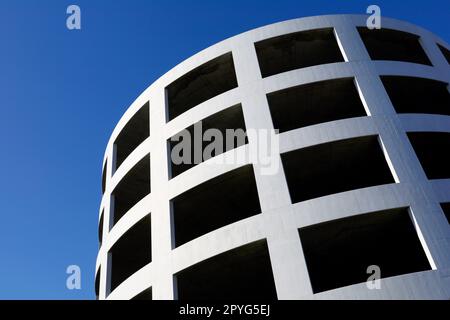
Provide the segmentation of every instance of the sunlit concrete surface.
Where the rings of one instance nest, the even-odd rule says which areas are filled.
[[[334,299],[450,299],[450,227],[447,219],[450,200],[450,173],[444,148],[450,145],[449,63],[447,59],[449,44],[421,27],[392,19],[382,18],[382,31],[365,30],[367,15],[333,15],[297,19],[274,24],[243,33],[207,48],[178,65],[147,88],[128,109],[115,127],[105,151],[103,179],[104,190],[99,211],[100,246],[96,266],[98,299],[192,299],[205,298]],[[206,117],[212,127],[226,123],[226,127],[280,129],[279,171],[272,175],[262,175],[258,162],[223,166],[211,165],[209,160],[190,167],[172,168],[168,139]],[[370,290],[366,284],[366,266],[379,263],[382,277],[380,289]],[[227,152],[247,152],[255,141],[249,137],[247,142]]]

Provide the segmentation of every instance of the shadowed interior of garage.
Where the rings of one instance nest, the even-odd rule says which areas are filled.
[[[392,103],[397,113],[420,113],[427,114],[450,115],[450,94],[447,88],[448,84],[443,82],[430,79],[414,77],[392,76],[382,76],[381,79]]]
[[[371,274],[366,271],[369,266],[375,265],[380,268],[382,278],[431,269],[411,219],[407,208],[400,208],[343,218],[306,227],[299,229],[299,232],[314,294],[320,292],[357,283],[366,282]]]
[[[232,223],[260,213],[261,211],[255,179],[254,173],[252,165],[247,165],[221,175],[205,182],[183,193],[172,200],[173,219],[174,223],[175,242],[174,246],[176,247],[216,229]]]
[[[344,60],[335,37],[333,28],[324,28],[293,33],[268,39],[255,43],[255,47],[261,72],[263,78],[284,72],[316,65],[338,62],[343,62]]]
[[[149,214],[139,221],[124,234],[120,237],[110,250],[111,264],[111,291],[112,291],[125,280],[140,269],[151,262],[151,219]]]
[[[180,174],[202,162],[209,159],[203,157],[205,149],[209,145],[221,145],[221,149],[214,149],[210,156],[216,156],[224,152],[231,150],[248,143],[244,118],[242,110],[242,106],[239,104],[216,113],[185,129],[184,134],[187,134],[189,144],[187,145],[190,152],[189,156],[185,155],[183,149],[175,154],[183,159],[182,163],[176,165],[173,161],[173,156],[171,156],[170,167],[171,178],[175,177]],[[181,132],[168,140],[170,155],[177,145],[182,146],[187,142],[183,140]],[[213,130],[222,137],[222,141],[216,141],[217,137],[209,139],[204,138],[205,134],[208,130]],[[201,149],[201,157],[200,161],[196,161],[195,155],[197,144]],[[227,130],[236,132],[233,137],[227,134]],[[196,127],[201,128],[197,134]],[[177,135],[180,138],[174,139]]]
[[[411,62],[420,64],[431,65],[431,63],[421,45],[419,36],[409,33],[401,31],[384,28],[371,30],[365,27],[360,27],[357,29],[372,60],[385,60]]]
[[[261,240],[234,249],[220,254],[192,266],[176,274],[177,290],[179,300],[242,300],[273,300],[277,298],[272,272],[271,264],[266,241]]]
[[[342,78],[311,83],[290,88],[268,94],[267,97],[274,126],[274,128],[282,132],[326,122],[355,117],[362,117],[367,115],[356,88],[353,78]]]
[[[122,130],[116,139],[114,145],[115,143],[116,153],[115,170],[117,170],[123,162],[131,153],[134,150],[146,139],[150,136],[149,102],[147,102],[131,119]]]
[[[425,173],[429,179],[446,179],[450,178],[450,133],[436,132],[410,132],[407,134]]]
[[[395,182],[391,173],[379,144],[377,136],[367,136],[326,143],[292,151],[281,155],[291,197],[292,203],[303,201],[336,193]]]
[[[231,51],[214,59],[192,70],[170,84],[166,89],[168,105],[168,121],[172,120],[193,107],[222,93],[232,89],[238,86],[234,66],[233,57]]]
[[[151,190],[150,183],[150,155],[147,155],[134,166],[119,183],[114,190],[112,194],[114,201],[114,212],[111,227],[117,223],[123,216],[130,209],[142,199],[149,194]]]

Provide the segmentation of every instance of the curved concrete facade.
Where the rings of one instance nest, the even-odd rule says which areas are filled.
[[[178,299],[175,275],[189,267],[225,252],[262,239],[266,239],[277,299],[450,299],[450,228],[440,204],[450,201],[450,179],[428,179],[406,133],[411,132],[450,132],[450,115],[396,113],[380,77],[389,75],[418,77],[437,80],[448,84],[450,80],[450,67],[439,47],[450,48],[446,42],[428,31],[408,23],[386,18],[382,18],[382,27],[406,32],[419,36],[419,41],[432,65],[398,61],[372,60],[356,28],[366,26],[367,15],[333,15],[297,19],[274,24],[243,33],[212,46],[186,60],[161,77],[140,95],[119,121],[110,138],[104,157],[105,178],[100,210],[102,240],[96,263],[99,299],[131,299],[150,287],[152,299]],[[261,175],[257,163],[253,165],[261,212],[214,230],[174,248],[171,199],[204,182],[232,170],[232,166],[210,166],[206,161],[170,179],[168,149],[167,140],[182,130],[207,117],[234,105],[241,104],[246,128],[274,128],[266,94],[284,89],[310,83],[339,78],[353,78],[367,116],[329,121],[279,133],[281,154],[317,145],[346,139],[377,135],[394,182],[341,192],[293,203],[280,156],[280,170],[274,175]],[[382,278],[380,290],[369,290],[364,282],[314,293],[299,233],[300,228],[357,215],[407,206],[419,240],[430,266],[429,270]],[[262,77],[254,43],[271,38],[302,31],[332,27],[344,61],[311,66]],[[232,54],[238,86],[203,102],[182,113],[171,121],[167,119],[167,101],[166,88],[180,77],[213,59],[229,52]],[[111,272],[114,262],[110,252],[115,243],[140,220],[149,214],[151,221],[151,262],[138,270],[111,290]],[[130,170],[150,153],[151,192],[133,206],[113,225],[113,192]],[[150,135],[133,150],[115,171],[115,141],[128,122],[148,102]],[[238,147],[243,150],[255,142],[250,138],[247,145]]]

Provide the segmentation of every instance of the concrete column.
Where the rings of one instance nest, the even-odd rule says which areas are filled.
[[[297,299],[312,292],[305,262],[303,258],[302,249],[298,233],[294,223],[290,223],[293,219],[289,207],[291,203],[289,192],[280,158],[277,156],[278,170],[272,174],[264,174],[263,167],[260,163],[253,163],[261,208],[263,215],[269,215],[271,223],[266,224],[267,241],[278,299]],[[252,42],[244,41],[237,44],[233,53],[234,60],[239,87],[241,91],[241,101],[247,130],[258,129],[268,130],[273,128],[269,107],[263,85],[263,81],[261,77],[256,53]],[[258,141],[253,140],[253,136],[249,136],[249,145],[257,145]],[[256,146],[249,150],[257,150]]]
[[[169,175],[168,171],[169,163],[167,144],[165,136],[166,110],[166,97],[164,88],[157,88],[154,92],[150,101],[150,137],[152,141],[150,153],[151,165],[151,188],[152,198],[155,199],[153,209],[151,213],[152,233],[152,261],[155,278],[152,289],[153,299],[157,300],[174,298],[173,285],[173,278],[171,273],[170,258],[172,247],[172,242],[171,213],[168,192],[168,185]]]

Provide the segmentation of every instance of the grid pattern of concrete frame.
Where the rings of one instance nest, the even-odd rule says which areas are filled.
[[[393,19],[383,18],[382,27],[417,34],[432,66],[395,61],[371,61],[356,28],[365,25],[367,16],[351,15],[335,15],[303,18],[274,24],[247,32],[219,43],[191,57],[160,78],[141,94],[125,113],[113,132],[105,152],[106,174],[106,185],[99,212],[99,220],[103,211],[103,241],[97,257],[96,272],[101,271],[99,275],[99,299],[130,299],[151,287],[153,299],[177,299],[174,274],[190,266],[221,253],[257,240],[266,239],[270,256],[276,290],[278,299],[352,299],[429,298],[448,299],[450,295],[450,227],[439,204],[450,201],[450,179],[428,180],[405,133],[419,131],[450,132],[450,116],[415,114],[396,114],[380,79],[380,75],[414,76],[450,82],[450,67],[438,46],[450,48],[446,42],[422,28]],[[172,240],[170,199],[199,184],[232,169],[208,166],[204,162],[174,178],[169,180],[167,139],[196,122],[230,106],[241,104],[247,128],[273,128],[266,94],[286,88],[319,81],[353,76],[368,116],[329,122],[280,133],[281,153],[322,143],[363,136],[378,135],[386,158],[396,183],[349,191],[292,204],[280,158],[280,171],[275,175],[262,175],[254,164],[256,181],[262,213],[223,227],[173,249]],[[376,211],[409,206],[421,242],[433,270],[382,279],[382,290],[368,290],[363,283],[314,294],[312,288],[298,233],[299,228],[335,219]],[[298,31],[334,27],[335,35],[345,61],[293,70],[265,78],[261,78],[254,42]],[[165,88],[187,72],[227,52],[232,52],[236,72],[238,87],[206,101],[168,122]],[[111,266],[108,252],[117,240],[137,222],[150,213],[151,217],[151,230],[152,262],[135,273],[111,292],[109,275]],[[139,202],[111,229],[112,191],[125,175],[149,152],[151,163],[151,193]],[[150,101],[150,136],[135,149],[114,173],[115,139],[132,116]]]

